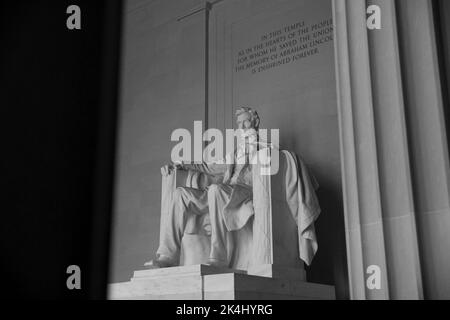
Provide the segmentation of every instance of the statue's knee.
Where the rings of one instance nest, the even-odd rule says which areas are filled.
[[[173,195],[173,197],[175,201],[180,200],[182,200],[183,199],[184,191],[182,187],[178,187],[174,190]]]

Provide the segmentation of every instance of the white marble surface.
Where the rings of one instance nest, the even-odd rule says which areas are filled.
[[[179,267],[151,270],[136,271],[134,277],[128,282],[110,284],[108,288],[108,299],[125,300],[129,299],[142,300],[233,300],[251,299],[266,300],[289,299],[309,300],[322,299],[335,300],[335,291],[334,286],[323,285],[288,279],[281,279],[248,275],[242,272],[202,265]]]

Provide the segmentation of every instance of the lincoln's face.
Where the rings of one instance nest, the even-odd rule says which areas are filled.
[[[254,128],[251,118],[251,116],[249,113],[245,112],[240,114],[237,116],[236,124],[237,122],[237,129],[241,129],[245,131],[244,132],[248,130],[249,129]]]

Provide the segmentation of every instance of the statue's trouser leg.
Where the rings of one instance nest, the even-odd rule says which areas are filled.
[[[227,229],[223,219],[223,209],[227,203],[231,196],[232,191],[232,187],[228,185],[217,185],[215,184],[208,187],[208,199],[209,211],[211,226],[211,246],[210,259],[224,265],[229,265],[229,260],[227,250],[227,246],[232,245],[232,237]],[[231,252],[234,248],[228,248]]]
[[[184,232],[188,215],[192,214],[201,215],[208,213],[208,200],[207,191],[190,188],[179,187],[174,190],[173,198],[168,211],[164,226],[161,226],[161,231],[160,244],[156,254],[165,256],[178,261],[180,253],[181,242]]]

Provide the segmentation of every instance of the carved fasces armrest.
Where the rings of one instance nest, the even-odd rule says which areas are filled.
[[[252,174],[254,200],[256,207],[269,205],[270,199],[285,200],[285,178],[283,174],[285,173],[285,155],[281,152],[277,151],[276,155],[270,149],[266,148],[258,151],[258,159],[265,159],[272,156],[273,161],[271,161],[269,165],[266,160],[259,160],[253,165]]]
[[[253,241],[252,264],[254,266],[272,264],[274,263],[274,245],[280,231],[274,218],[275,211],[278,219],[283,217],[283,213],[279,209],[284,208],[278,204],[285,201],[284,193],[285,191],[283,176],[284,161],[285,159],[281,152],[275,155],[279,158],[276,164],[271,166],[265,161],[258,161],[252,166],[253,188],[253,203],[255,216],[253,227]],[[258,151],[260,160],[269,155],[270,149],[263,149]],[[269,174],[272,168],[272,173],[276,174]]]

